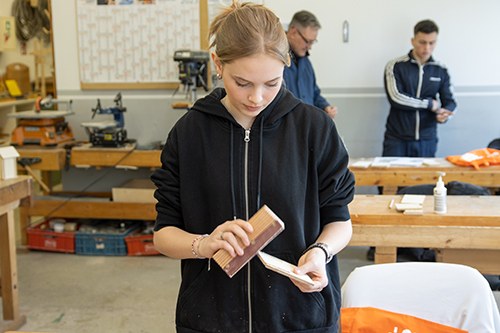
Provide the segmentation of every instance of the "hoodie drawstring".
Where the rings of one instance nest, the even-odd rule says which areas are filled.
[[[260,209],[261,205],[261,182],[262,178],[263,158],[263,133],[264,121],[264,117],[261,118],[260,127],[259,149],[259,167],[258,171],[257,190],[257,196],[256,205],[257,203],[256,211]]]
[[[232,209],[233,217],[235,220],[237,216],[236,213],[235,192],[234,179],[234,156],[233,149],[234,143],[233,132],[234,132],[232,123],[230,123],[230,173],[231,191]]]

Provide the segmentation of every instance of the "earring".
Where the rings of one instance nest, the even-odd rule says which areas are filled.
[[[219,73],[217,73],[216,76],[218,80],[221,80],[222,79],[222,75]]]

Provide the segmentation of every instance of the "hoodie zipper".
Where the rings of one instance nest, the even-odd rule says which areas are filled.
[[[245,143],[244,170],[245,202],[246,206],[246,219],[248,222],[249,216],[249,201],[248,178],[248,154],[250,138],[250,129],[245,129],[245,133],[244,140]],[[251,284],[251,267],[249,261],[248,265],[247,274],[247,295],[248,305],[249,313],[248,311],[249,323],[249,333],[253,332],[252,331],[252,311],[251,292],[250,288]]]

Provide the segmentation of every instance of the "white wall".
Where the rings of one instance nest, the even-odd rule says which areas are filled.
[[[294,12],[303,9],[309,10],[317,15],[323,27],[319,35],[319,43],[315,45],[311,53],[311,58],[316,69],[318,82],[321,87],[381,87],[383,68],[388,60],[407,52],[411,48],[410,41],[414,24],[421,19],[430,18],[435,20],[440,27],[439,41],[434,56],[445,63],[450,69],[455,86],[479,86],[500,85],[500,62],[498,58],[500,51],[500,43],[495,42],[500,34],[500,1],[496,0],[422,0],[417,2],[405,0],[310,0],[306,1],[292,0],[264,0],[265,4],[274,10],[283,22],[289,22]],[[71,90],[79,90],[78,52],[76,28],[75,0],[52,0],[56,68],[58,89]],[[350,43],[342,43],[342,22],[347,19],[350,24]]]
[[[265,0],[266,5],[273,9],[283,22],[289,22],[296,11],[304,9],[314,12],[322,25],[317,42],[310,55],[315,67],[319,84],[324,87],[381,87],[383,68],[388,60],[408,52],[411,47],[410,41],[415,23],[423,19],[434,19],[440,28],[438,44],[434,54],[437,59],[443,61],[451,71],[453,83],[457,86],[469,86],[500,85],[500,62],[497,57],[500,53],[500,43],[495,42],[500,34],[500,1],[496,0],[423,0],[419,1],[395,0],[310,0],[306,1],[292,0]],[[342,24],[345,19],[350,23],[350,43],[342,43]]]

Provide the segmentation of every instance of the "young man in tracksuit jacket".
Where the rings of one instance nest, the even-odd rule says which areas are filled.
[[[415,26],[412,41],[413,49],[406,55],[395,59],[386,64],[384,80],[385,90],[391,107],[386,124],[386,130],[384,138],[383,156],[434,157],[437,149],[437,124],[446,122],[456,109],[457,105],[450,80],[450,76],[446,67],[433,59],[432,54],[437,41],[438,29],[437,25],[428,19],[420,22]]]
[[[250,129],[245,129],[236,122],[221,102],[226,94],[224,89],[218,88],[195,104],[178,122],[170,133],[161,156],[162,167],[153,173],[152,178],[157,187],[155,196],[158,200],[155,230],[173,226],[195,234],[208,234],[224,221],[235,218],[247,220],[265,203],[283,220],[286,229],[265,247],[266,252],[296,265],[306,248],[315,241],[325,225],[333,221],[346,221],[350,219],[348,205],[354,194],[354,176],[348,169],[348,155],[333,121],[322,111],[298,100],[282,86],[277,96],[258,116]],[[326,266],[329,284],[319,292],[304,293],[291,283],[290,279],[265,268],[256,256],[231,279],[214,261],[204,259],[181,259],[182,280],[176,311],[177,332],[228,332],[232,333],[307,332],[337,332],[340,306],[340,282],[336,256]]]

